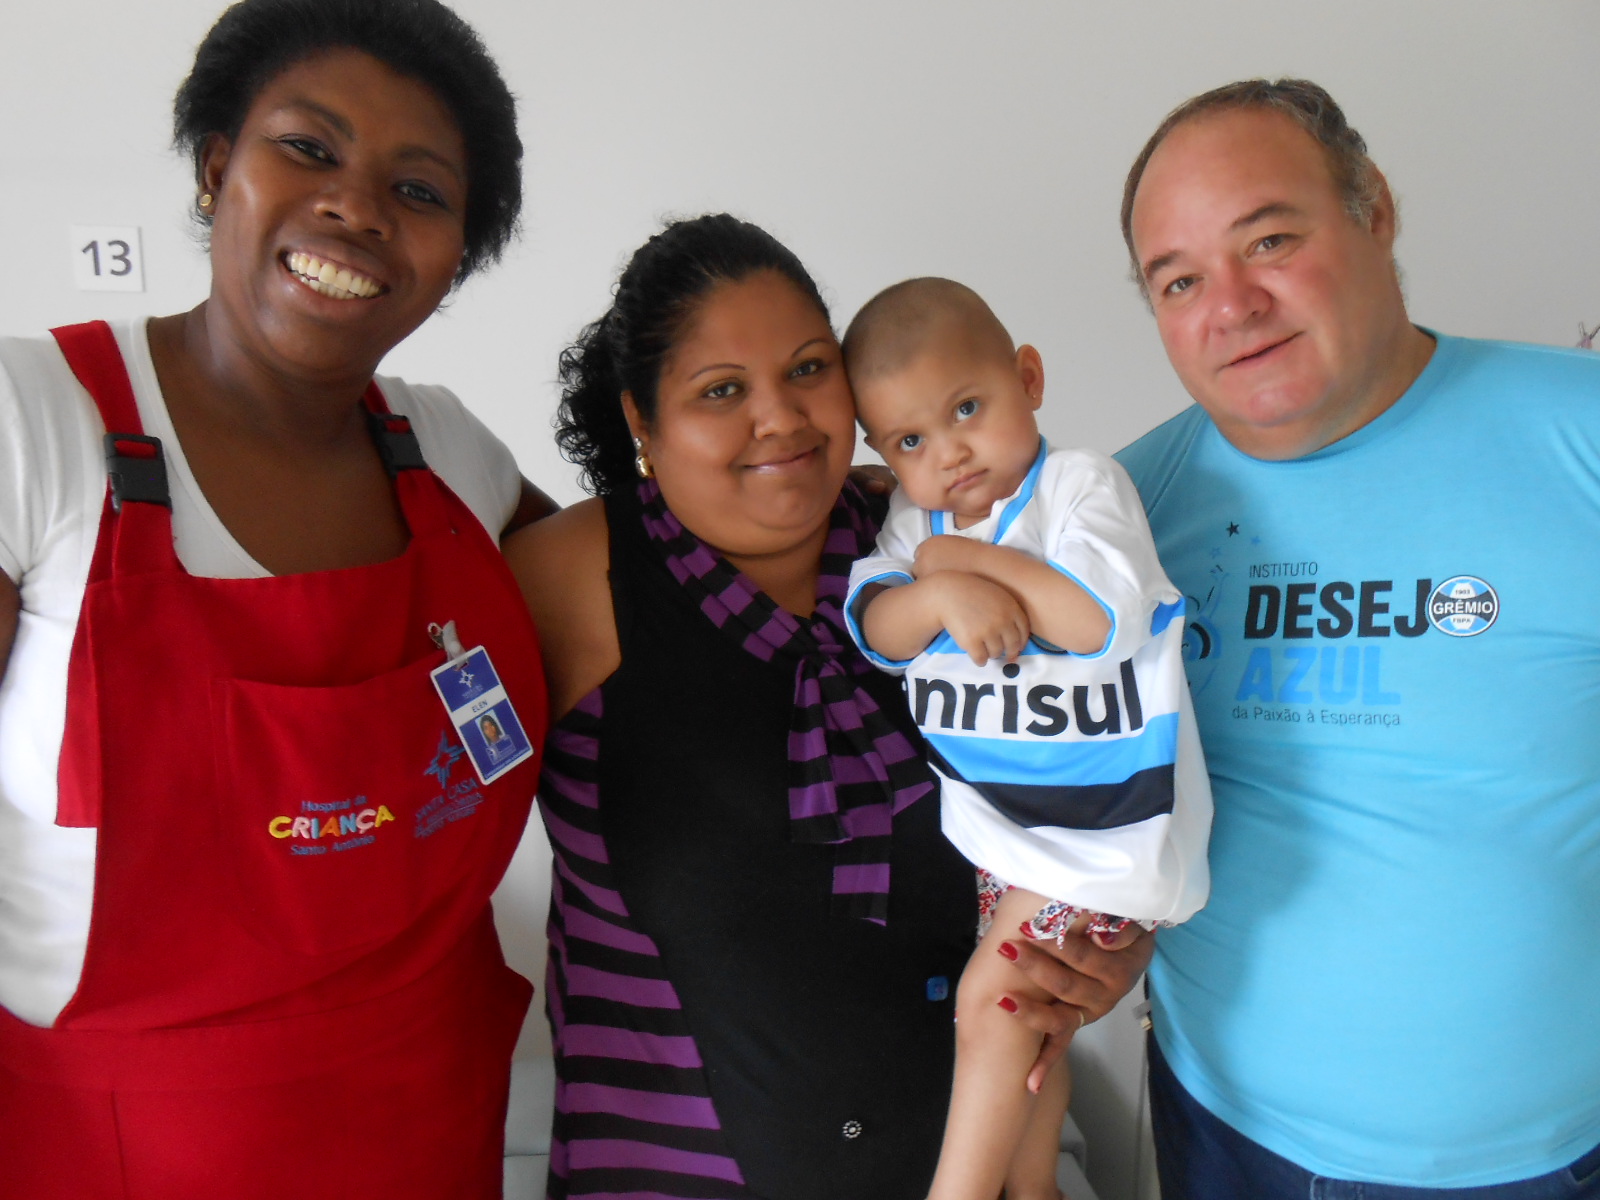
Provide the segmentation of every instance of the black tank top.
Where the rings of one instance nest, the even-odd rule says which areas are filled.
[[[604,833],[619,889],[639,928],[656,942],[702,1057],[715,1109],[750,1190],[772,1200],[923,1200],[943,1133],[952,1070],[954,987],[973,945],[977,910],[973,870],[941,835],[935,793],[916,802],[894,819],[888,924],[831,914],[832,847],[791,842],[787,795],[787,740],[795,685],[793,661],[761,662],[712,624],[673,578],[643,529],[636,499],[609,497],[610,579],[622,664],[603,686],[604,726],[598,767]],[[898,679],[875,672],[865,685],[908,736],[917,741]]]

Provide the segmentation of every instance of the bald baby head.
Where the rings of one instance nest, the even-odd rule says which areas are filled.
[[[842,342],[843,357],[852,385],[859,390],[875,378],[900,371],[920,356],[934,349],[952,350],[979,358],[1010,361],[1016,352],[1011,337],[983,299],[971,289],[955,281],[936,277],[918,277],[890,286],[868,301],[851,321]]]
[[[853,320],[841,345],[866,439],[898,477],[903,494],[918,507],[952,513],[959,528],[983,518],[995,503],[1017,491],[1041,447],[1035,416],[1043,394],[1043,368],[1037,351],[1031,346],[1014,347],[1011,338],[985,302],[969,288],[944,278],[916,278],[891,287],[869,301]]]

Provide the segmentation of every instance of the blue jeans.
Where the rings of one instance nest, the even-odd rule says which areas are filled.
[[[1152,1036],[1148,1039],[1151,1110],[1162,1200],[1449,1200],[1600,1200],[1600,1145],[1560,1170],[1517,1182],[1465,1188],[1418,1188],[1332,1179],[1313,1174],[1240,1134],[1200,1105],[1176,1080]]]

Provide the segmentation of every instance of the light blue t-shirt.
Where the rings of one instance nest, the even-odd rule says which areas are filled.
[[[1268,463],[1237,452],[1194,406],[1119,454],[1142,494],[1166,572],[1188,599],[1186,662],[1215,797],[1211,903],[1190,922],[1161,934],[1151,975],[1158,1041],[1179,1079],[1204,1106],[1255,1141],[1321,1175],[1414,1186],[1459,1187],[1506,1182],[1559,1169],[1600,1140],[1600,354],[1441,337],[1426,370],[1390,410],[1350,436],[1303,459]]]

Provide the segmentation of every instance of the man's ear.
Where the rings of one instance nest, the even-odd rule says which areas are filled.
[[[1037,410],[1041,406],[1044,387],[1044,371],[1040,354],[1031,344],[1024,344],[1016,352],[1014,363],[1018,376],[1031,400],[1033,409]]]
[[[1387,181],[1381,171],[1374,167],[1373,172],[1376,185],[1376,192],[1369,222],[1370,231],[1390,252],[1398,233],[1398,211]]]

